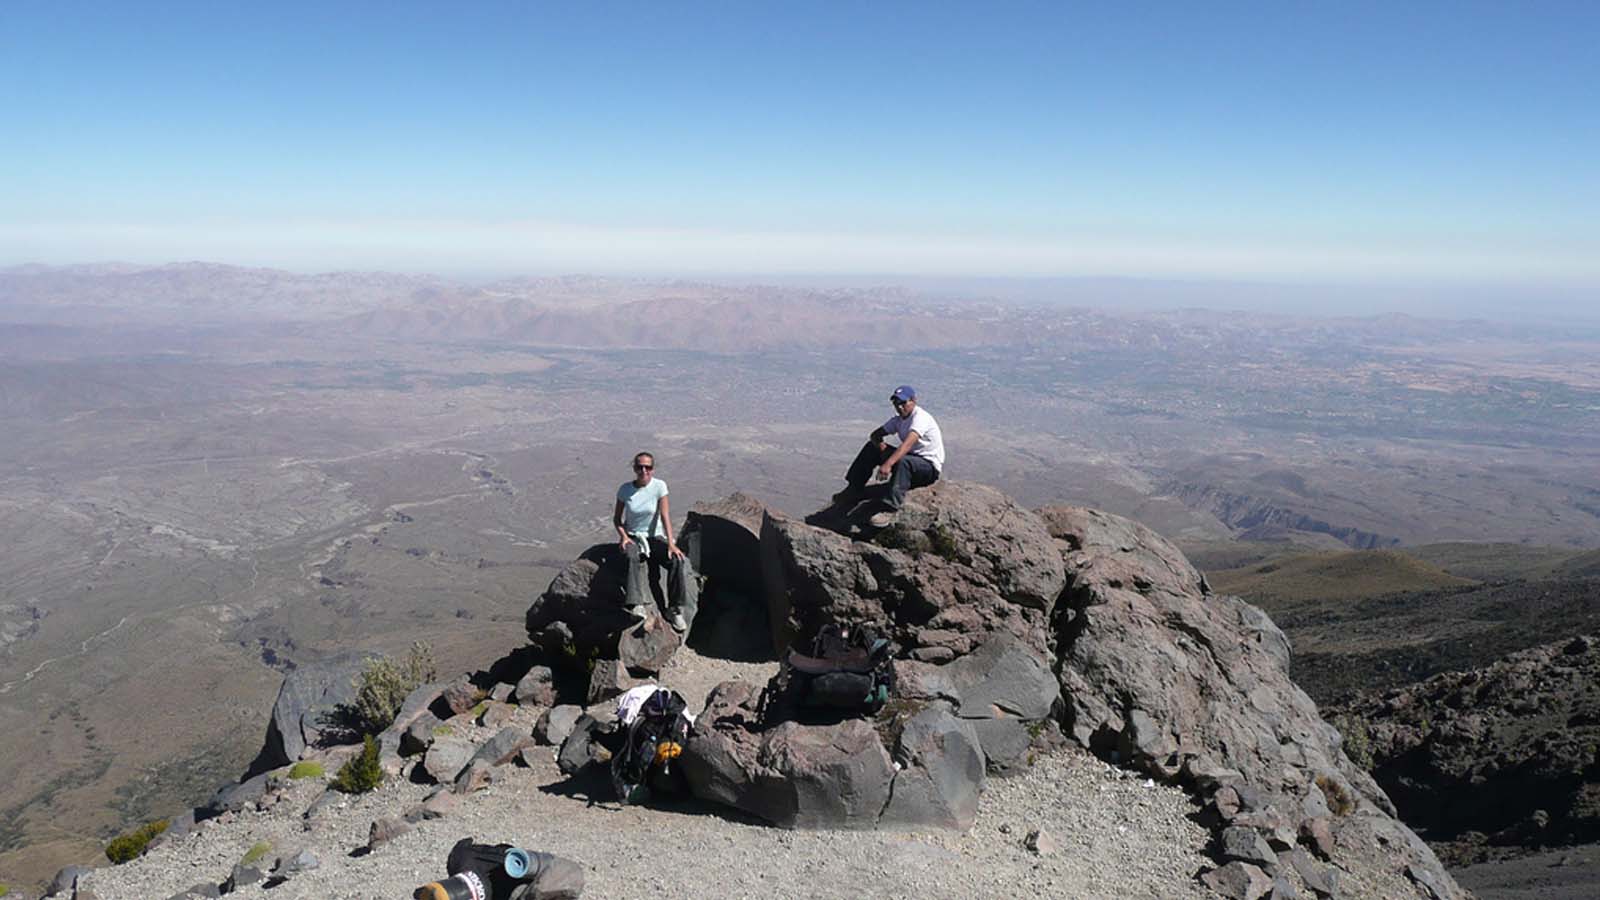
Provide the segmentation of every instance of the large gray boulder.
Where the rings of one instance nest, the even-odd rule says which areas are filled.
[[[980,744],[989,770],[999,775],[1021,772],[1037,735],[1042,734],[1060,699],[1059,682],[1047,663],[1012,634],[998,633],[974,651],[950,663],[938,665],[912,660],[896,660],[897,695],[904,700],[948,703],[960,719],[969,724]]]
[[[617,557],[619,551],[613,542],[590,547],[556,576],[543,594],[530,605],[525,618],[525,626],[531,642],[543,652],[548,664],[578,668],[594,657],[615,657],[617,635],[636,621],[623,608],[623,568]]]
[[[932,825],[964,831],[972,826],[977,816],[979,797],[985,785],[985,760],[976,731],[971,722],[956,718],[945,708],[929,707],[911,717],[904,725],[896,743],[894,760],[900,767],[893,780],[890,801],[881,814],[880,824],[913,827]]]
[[[908,657],[933,662],[945,662],[966,654],[996,633],[1011,633],[1042,658],[1049,655],[1051,613],[1066,581],[1061,555],[1038,516],[991,488],[971,483],[943,482],[911,492],[895,523],[866,541],[769,512],[763,522],[761,548],[775,649],[783,650],[799,635],[814,634],[824,623],[842,621],[874,625],[891,636]]]
[[[1404,875],[1409,867],[1423,872],[1451,898],[1465,897],[1426,845],[1394,817],[1394,807],[1370,777],[1343,754],[1339,732],[1322,720],[1312,700],[1288,678],[1289,642],[1264,613],[1236,598],[1210,594],[1202,577],[1175,547],[1142,525],[1123,518],[1084,508],[1056,507],[1039,511],[1060,547],[1070,580],[1056,638],[1066,733],[1094,752],[1162,779],[1187,784],[1213,808],[1225,836],[1224,858],[1266,857],[1261,847],[1323,828],[1331,830],[1335,864],[1380,861],[1388,880],[1386,896],[1409,896],[1418,880]],[[1241,869],[1234,867],[1216,877],[1233,878]],[[1248,831],[1256,831],[1262,842],[1249,841]]]
[[[702,655],[752,661],[772,659],[771,629],[761,557],[760,537],[766,509],[760,502],[744,494],[735,493],[724,499],[698,503],[689,512],[678,541],[704,582],[700,595],[699,611],[686,642]]]
[[[358,654],[346,654],[323,660],[303,662],[285,676],[273,707],[264,744],[246,772],[246,778],[299,760],[308,746],[315,746],[328,733],[339,728],[337,713],[339,707],[351,703],[355,696],[355,682],[369,658]]]
[[[762,728],[757,711],[759,691],[746,681],[723,682],[713,690],[679,761],[693,793],[699,798],[734,807],[783,828],[817,828],[938,827],[964,830],[972,825],[985,778],[984,759],[971,725],[955,717],[946,705],[932,705],[896,721],[890,716],[879,722],[856,718],[815,725],[789,721]],[[885,745],[877,725],[899,731],[891,752]]]

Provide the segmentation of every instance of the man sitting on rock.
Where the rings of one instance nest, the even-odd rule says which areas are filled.
[[[885,423],[873,431],[851,464],[846,475],[847,487],[832,497],[835,504],[844,505],[859,500],[870,477],[888,481],[888,491],[885,501],[888,509],[871,516],[870,524],[875,527],[888,526],[903,503],[906,493],[912,488],[933,484],[940,476],[945,456],[940,429],[933,416],[919,406],[916,391],[911,385],[900,385],[891,396],[890,401],[897,413]],[[891,434],[897,437],[898,445],[889,445],[885,439]]]

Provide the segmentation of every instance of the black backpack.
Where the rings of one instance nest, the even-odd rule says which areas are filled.
[[[824,716],[857,716],[874,715],[882,708],[894,691],[893,644],[868,627],[831,623],[823,626],[813,638],[807,653],[791,647],[782,662],[779,673],[767,689],[765,718],[776,721],[801,715]]]
[[[625,804],[639,804],[654,798],[668,799],[687,795],[687,784],[677,760],[687,742],[693,724],[686,714],[687,703],[677,691],[661,688],[645,700],[630,723],[623,727],[624,737],[620,749],[611,759],[611,775],[618,799]]]

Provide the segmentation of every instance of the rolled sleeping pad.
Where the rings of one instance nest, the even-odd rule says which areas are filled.
[[[506,850],[503,864],[504,872],[513,879],[520,880],[526,876],[530,868],[531,862],[529,851],[513,847]]]

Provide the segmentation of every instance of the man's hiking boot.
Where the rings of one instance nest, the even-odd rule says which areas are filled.
[[[674,630],[680,634],[685,633],[688,629],[688,625],[681,612],[674,611],[669,618],[669,623]]]
[[[875,528],[883,528],[889,526],[895,521],[897,514],[895,511],[884,511],[876,513],[869,518],[868,524]]]
[[[648,611],[646,606],[641,605],[635,606],[628,606],[624,608],[626,614],[642,622],[648,618]]]

